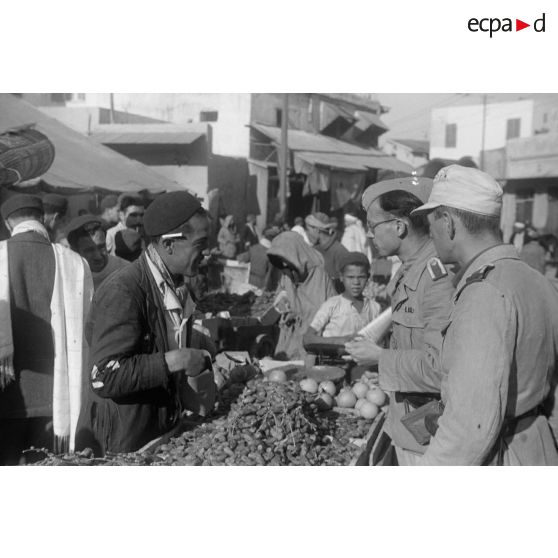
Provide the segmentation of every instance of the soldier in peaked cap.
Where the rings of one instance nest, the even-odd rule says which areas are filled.
[[[545,277],[520,260],[515,247],[502,243],[499,227],[503,192],[498,183],[487,174],[477,169],[452,165],[442,169],[436,176],[428,202],[415,210],[412,215],[427,215],[434,243],[443,263],[457,263],[460,268],[453,280],[455,287],[451,315],[446,325],[441,356],[442,374],[441,395],[443,412],[437,421],[430,422],[430,431],[434,434],[424,455],[417,465],[558,465],[558,455],[549,423],[555,425],[553,408],[558,339],[558,297],[554,288]]]
[[[105,280],[96,293],[90,316],[90,352],[88,401],[81,415],[78,436],[78,447],[91,447],[95,453],[135,451],[151,440],[170,430],[176,423],[182,410],[180,397],[186,380],[208,376],[207,348],[192,329],[195,306],[183,278],[194,275],[207,247],[209,224],[207,214],[196,198],[185,192],[174,192],[158,196],[145,211],[144,226],[150,242],[140,258]],[[214,385],[211,372],[210,387]]]
[[[428,199],[432,186],[432,179],[411,177],[382,181],[371,186],[364,192],[362,203],[367,213],[368,233],[382,256],[398,256],[403,263],[387,287],[391,298],[393,326],[389,349],[382,349],[368,340],[358,339],[348,343],[346,348],[356,361],[362,364],[378,364],[381,387],[390,394],[390,403],[385,430],[392,440],[399,465],[413,465],[425,451],[425,447],[404,424],[407,415],[439,398],[441,376],[439,362],[439,355],[442,339],[441,328],[447,322],[453,289],[448,271],[437,258],[434,246],[429,237],[429,226],[426,217],[413,217],[410,213]]]

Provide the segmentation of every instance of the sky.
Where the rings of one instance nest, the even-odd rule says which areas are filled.
[[[390,129],[382,138],[411,139],[429,140],[430,111],[436,108],[458,104],[472,104],[476,102],[481,103],[483,93],[379,93],[375,96],[383,105],[390,108],[389,112],[382,115],[382,119]],[[489,93],[488,102],[516,100],[522,98],[536,97],[538,94],[520,93]]]

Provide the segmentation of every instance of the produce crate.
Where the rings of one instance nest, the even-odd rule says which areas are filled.
[[[367,466],[372,464],[371,460],[373,447],[382,431],[383,426],[386,416],[384,412],[380,412],[373,422],[365,439],[365,442],[362,447],[362,450],[358,456],[356,456],[350,464],[352,466]]]

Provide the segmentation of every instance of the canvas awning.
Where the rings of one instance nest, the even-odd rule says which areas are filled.
[[[296,172],[300,172],[301,161],[309,165],[317,165],[334,169],[358,171],[364,171],[368,169],[383,169],[411,173],[414,169],[409,165],[376,149],[370,148],[365,148],[323,135],[306,132],[299,130],[288,130],[288,146],[293,155],[293,160]],[[280,144],[281,132],[280,128],[258,124],[251,124],[253,128],[266,136],[276,145]]]
[[[120,192],[132,192],[147,191],[153,193],[185,189],[182,186],[153,171],[147,166],[126,157],[69,128],[57,120],[46,115],[32,105],[10,94],[0,94],[0,132],[23,125],[32,124],[49,138],[55,146],[55,158],[51,168],[41,177],[48,185],[84,191],[98,189]]]
[[[94,129],[89,137],[100,143],[113,145],[132,144],[157,144],[188,145],[192,143],[205,135],[207,126],[205,125],[189,127],[175,125],[170,124],[111,124],[98,126]]]

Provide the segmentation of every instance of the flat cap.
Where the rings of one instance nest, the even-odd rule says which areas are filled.
[[[57,194],[49,193],[51,194],[46,194],[43,198],[43,205],[47,205],[49,206],[59,213],[63,214],[66,212],[68,205],[68,201],[64,196]]]
[[[115,207],[119,203],[118,198],[116,195],[109,195],[105,197],[104,197],[100,204],[100,208],[103,210]]]
[[[18,194],[11,197],[3,203],[0,209],[0,213],[3,219],[7,219],[12,213],[21,209],[35,209],[44,212],[43,203],[40,197],[27,194]]]
[[[382,195],[390,192],[400,190],[408,192],[416,196],[421,201],[425,204],[428,199],[432,189],[433,182],[431,178],[414,176],[412,177],[405,177],[381,181],[371,185],[365,191],[362,197],[362,206],[367,212],[374,200]]]
[[[149,206],[145,212],[143,222],[145,231],[148,236],[154,237],[174,232],[187,222],[202,206],[197,198],[186,192],[173,192],[159,195]]]
[[[71,220],[66,228],[66,234],[69,235],[73,232],[87,225],[89,225],[101,227],[103,222],[101,218],[97,216],[90,214],[86,214],[77,217]]]
[[[489,216],[499,216],[501,211],[503,191],[497,181],[488,174],[478,169],[453,164],[440,170],[434,179],[434,184],[428,202],[414,210],[412,214],[428,212],[440,206],[444,206]]]
[[[328,231],[335,227],[335,225],[327,215],[321,212],[315,212],[305,217],[305,223],[310,226],[314,227],[320,230]]]

